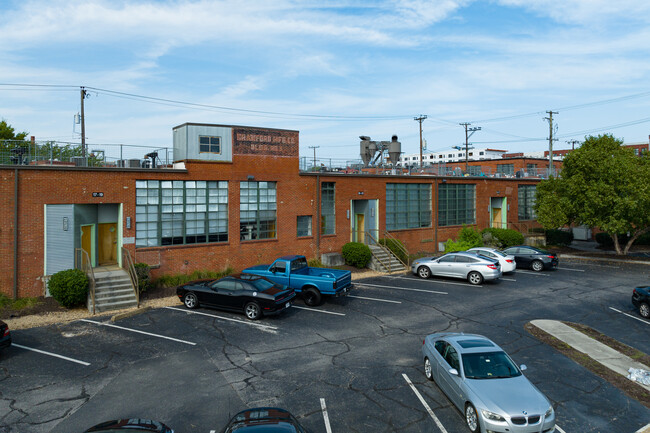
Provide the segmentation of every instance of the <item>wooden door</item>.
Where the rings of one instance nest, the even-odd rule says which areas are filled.
[[[99,244],[98,253],[98,261],[100,265],[117,264],[117,223],[102,223],[98,225],[98,240]]]
[[[356,228],[356,242],[365,243],[365,215],[363,214],[356,214],[355,216]]]

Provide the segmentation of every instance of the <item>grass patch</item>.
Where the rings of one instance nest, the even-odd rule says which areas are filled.
[[[38,298],[34,297],[30,297],[20,298],[15,300],[3,294],[0,294],[0,308],[5,309],[5,308],[17,311],[37,305],[43,301]]]
[[[638,384],[615,372],[583,353],[578,351],[560,340],[545,332],[528,322],[524,327],[529,333],[595,374],[608,382],[630,397],[638,401],[646,407],[650,409],[650,392]],[[638,352],[637,350],[629,347],[586,326],[574,323],[564,322],[566,324],[589,336],[596,335],[600,336],[598,341],[624,353],[629,356],[624,350]],[[650,358],[648,355],[643,354],[640,361],[647,364],[643,359]]]

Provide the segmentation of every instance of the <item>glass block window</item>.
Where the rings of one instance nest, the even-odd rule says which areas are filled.
[[[297,216],[297,236],[300,237],[308,236],[312,236],[312,216],[310,215],[308,216]]]
[[[440,226],[447,226],[467,224],[476,224],[476,186],[473,184],[440,184],[438,188],[438,217]]]
[[[388,183],[386,186],[386,226],[387,230],[394,230],[425,227],[431,227],[431,184],[394,184]]]
[[[277,238],[276,225],[277,197],[276,199],[276,182],[267,182],[245,181],[240,183],[240,240],[267,239]]]
[[[212,242],[226,242],[228,238],[228,183],[224,181],[171,181],[137,180],[136,185],[136,247],[188,244]]]
[[[321,185],[321,234],[326,235],[335,234],[335,183],[331,182],[323,182]]]
[[[519,220],[532,220],[536,219],[536,214],[533,207],[536,201],[536,185],[518,185],[518,216]]]
[[[514,164],[497,164],[497,171],[495,172],[507,175],[514,175]]]
[[[199,153],[212,153],[221,154],[221,148],[220,137],[208,136],[199,136]]]

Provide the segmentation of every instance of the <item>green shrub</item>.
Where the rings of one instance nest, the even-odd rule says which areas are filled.
[[[370,249],[367,245],[357,242],[352,242],[345,244],[342,248],[342,255],[344,259],[346,264],[360,268],[365,268],[370,261],[372,256]]]
[[[604,246],[609,247],[613,246],[613,240],[609,234],[602,232],[595,234],[595,239],[600,245]],[[650,245],[650,231],[640,236],[635,240],[634,245]],[[624,245],[629,241],[629,237],[625,234],[619,234],[618,237],[620,245]]]
[[[546,237],[546,245],[556,245],[567,246],[571,244],[574,238],[573,233],[571,230],[566,231],[566,230],[550,229],[545,231]]]
[[[500,249],[523,244],[524,242],[524,238],[522,234],[515,230],[498,228],[487,228],[480,231],[483,238],[483,242],[485,246],[489,246]]]
[[[155,280],[154,280],[152,285],[156,287],[174,287],[182,285],[194,280],[205,279],[217,279],[232,274],[233,270],[230,266],[223,271],[218,272],[205,270],[196,270],[189,274],[184,274],[162,275]]]
[[[450,252],[465,251],[476,246],[472,243],[464,241],[454,241],[450,239],[444,243],[445,248],[445,252]]]
[[[387,248],[400,260],[404,263],[408,263],[408,258],[405,248],[403,244],[400,240],[388,238],[379,239],[379,243]]]
[[[49,291],[53,298],[61,305],[67,308],[71,308],[82,304],[86,302],[88,293],[88,279],[85,273],[78,269],[70,269],[54,273],[49,280],[48,285]]]
[[[313,259],[308,260],[308,266],[311,267],[319,268],[323,268],[325,267],[322,262],[318,259],[317,258],[313,258]]]
[[[140,294],[144,292],[151,287],[150,266],[144,263],[135,263],[134,266],[136,274],[138,278],[138,288]]]

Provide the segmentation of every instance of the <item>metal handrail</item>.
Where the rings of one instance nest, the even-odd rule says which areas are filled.
[[[378,243],[377,239],[368,231],[364,231],[365,235],[369,237],[373,242],[374,240],[374,244],[386,252],[386,248]],[[376,258],[387,272],[390,269],[389,266],[376,255],[374,253],[372,249],[371,250],[371,254]],[[387,252],[391,255],[393,253]]]
[[[400,251],[402,251],[407,259],[407,263],[403,262],[399,257],[393,254],[397,260],[401,263],[408,269],[410,266],[410,255],[407,249],[406,248],[400,241],[387,231],[384,232],[384,237],[395,241],[395,243]]]
[[[122,247],[122,266],[128,273],[131,280],[136,298],[137,308],[139,308],[139,287],[138,278],[130,252],[124,247]]]
[[[92,310],[92,314],[95,315],[95,278],[93,269],[91,263],[90,258],[87,252],[81,248],[75,248],[75,268],[83,271],[87,276],[89,280],[89,291],[91,298]]]

